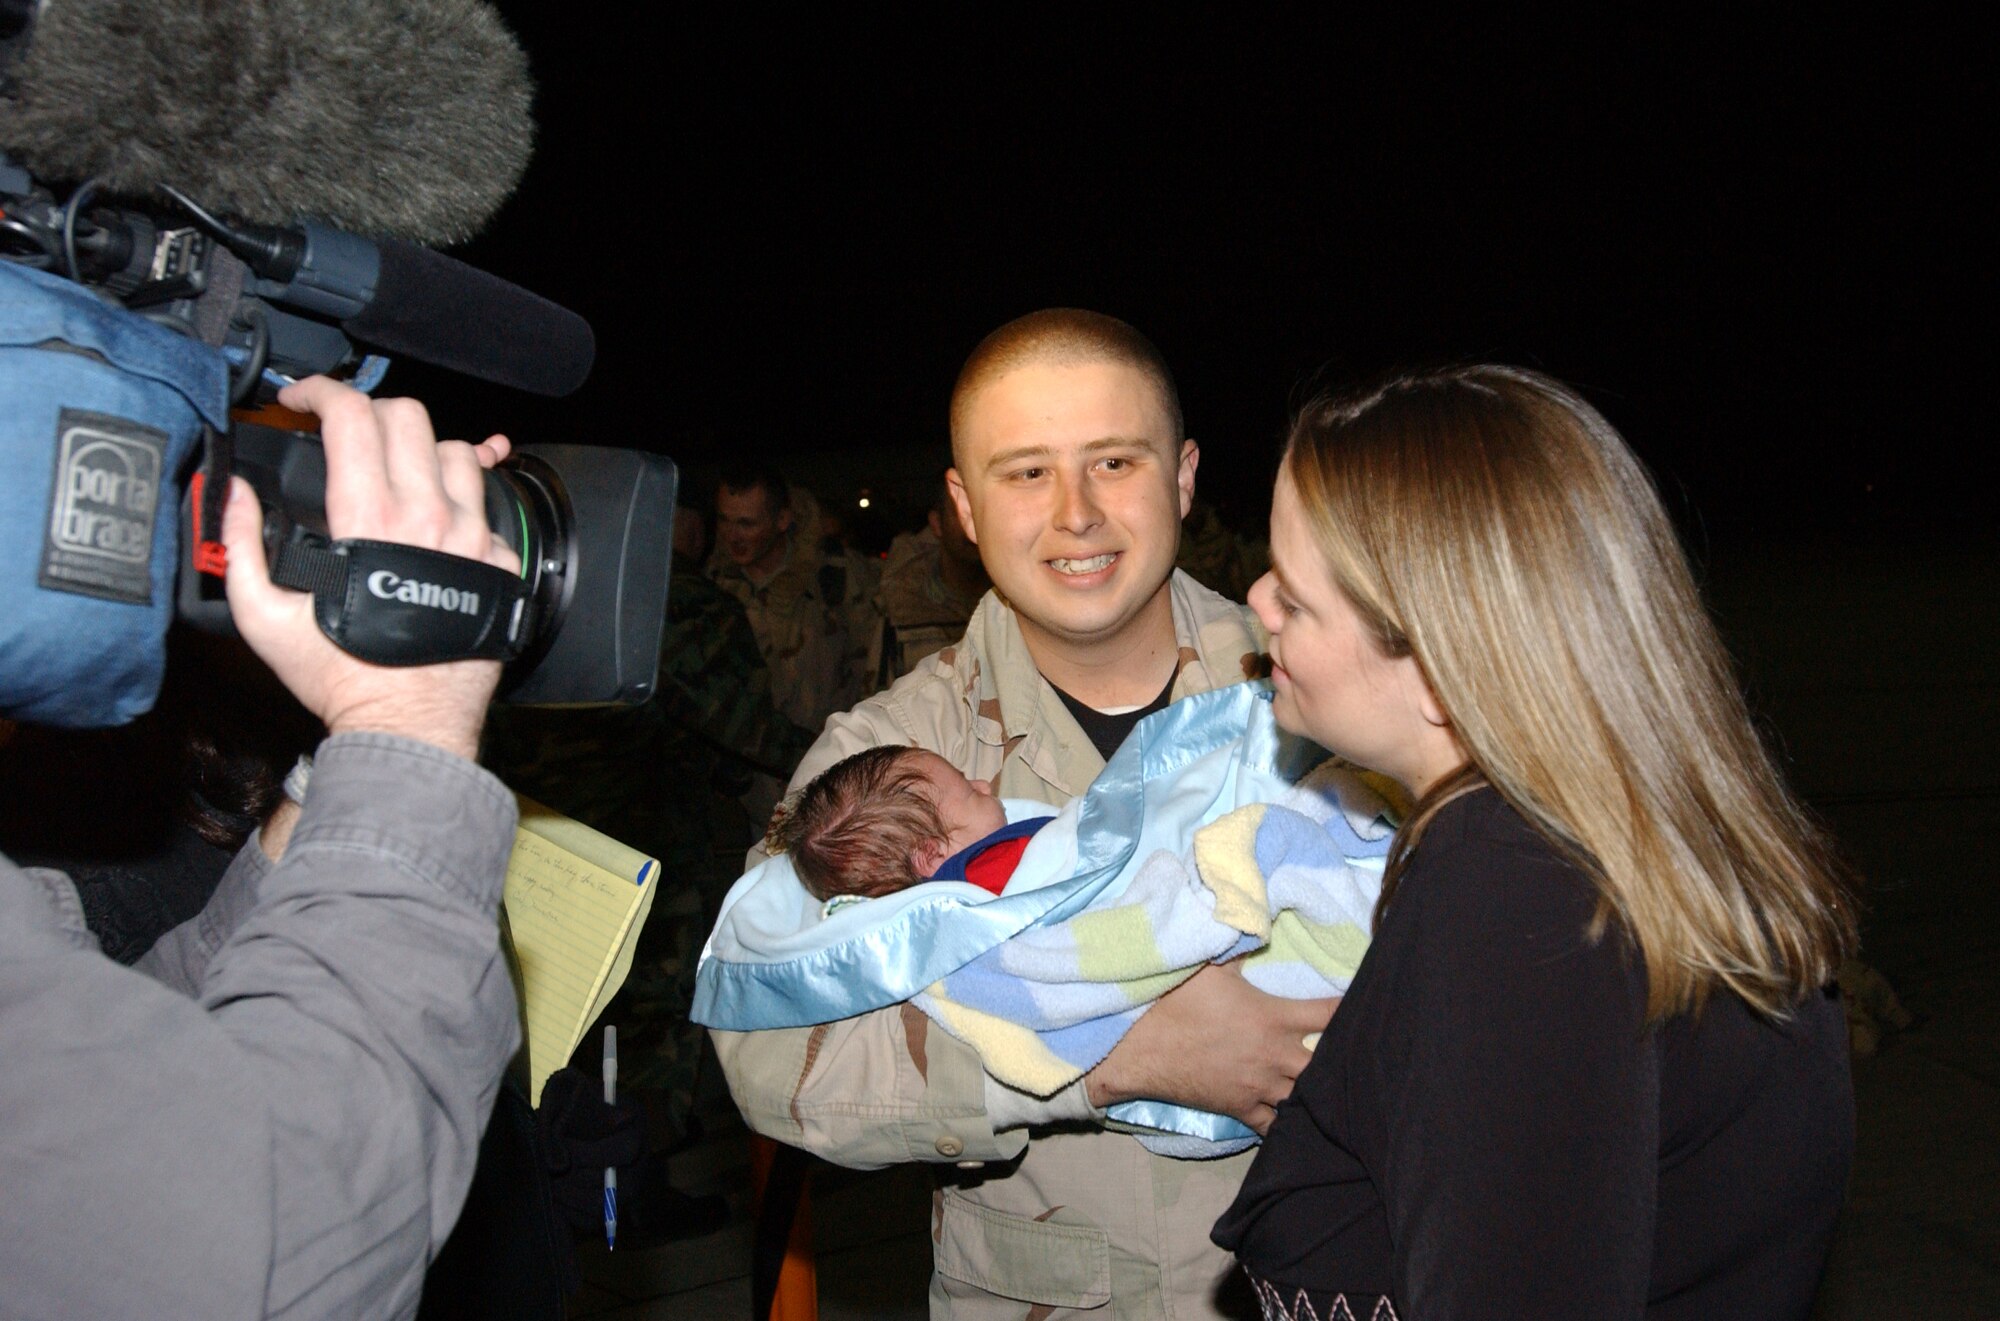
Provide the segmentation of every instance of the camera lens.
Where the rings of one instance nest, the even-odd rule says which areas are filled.
[[[546,462],[532,453],[517,453],[504,465],[485,474],[486,514],[490,528],[519,556],[522,574],[535,615],[535,632],[526,651],[510,665],[502,687],[532,672],[541,663],[570,606],[575,578],[571,565],[573,512],[559,474]]]

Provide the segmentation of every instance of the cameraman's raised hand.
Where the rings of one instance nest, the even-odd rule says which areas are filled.
[[[323,635],[314,618],[312,596],[272,585],[262,543],[262,511],[250,487],[234,478],[222,528],[228,553],[227,594],[236,627],[275,674],[334,733],[370,731],[408,736],[473,759],[487,705],[499,680],[498,661],[462,661],[408,668],[378,666],[347,655]],[[289,385],[278,397],[281,405],[320,417],[327,464],[326,514],[330,536],[405,543],[517,569],[519,560],[490,532],[485,521],[482,472],[507,456],[510,442],[498,435],[478,445],[436,440],[424,406],[411,399],[375,400],[323,376]]]

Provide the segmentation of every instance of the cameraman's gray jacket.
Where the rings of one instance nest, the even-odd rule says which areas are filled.
[[[514,996],[498,943],[495,915],[516,820],[513,797],[484,770],[425,744],[382,735],[341,735],[321,745],[305,807],[281,861],[272,864],[252,840],[201,915],[166,936],[135,972],[101,956],[67,877],[0,861],[0,1318],[376,1318],[414,1315],[426,1266],[458,1216],[499,1078],[519,1039]]]

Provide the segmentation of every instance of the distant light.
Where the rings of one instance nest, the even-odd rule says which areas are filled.
[[[870,507],[871,502],[868,497],[864,496],[859,498],[858,503],[859,507],[865,509]]]

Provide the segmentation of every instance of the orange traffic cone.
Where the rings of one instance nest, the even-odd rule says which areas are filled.
[[[808,1190],[811,1158],[802,1151],[753,1134],[750,1139],[754,1226],[752,1272],[753,1321],[817,1321],[816,1271],[813,1259]]]

